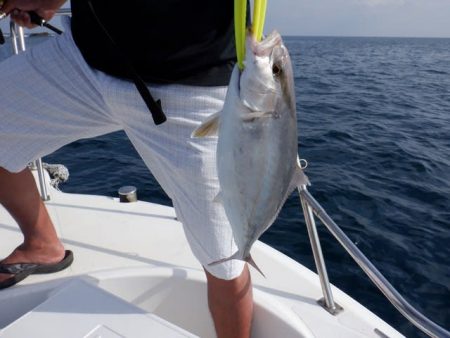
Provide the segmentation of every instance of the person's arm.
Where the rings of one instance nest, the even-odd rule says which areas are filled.
[[[35,12],[46,21],[50,20],[54,15],[57,10],[67,1],[65,0],[5,0],[1,6],[0,11],[4,13],[9,14],[14,21],[18,24],[25,27],[31,28],[36,26],[30,22],[30,17],[27,12],[33,11]],[[2,1],[0,0],[0,4]]]

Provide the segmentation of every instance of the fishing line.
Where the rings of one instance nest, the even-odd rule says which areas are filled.
[[[36,13],[37,12],[32,11],[30,12],[28,12],[31,22],[39,26],[44,27],[58,34],[59,35],[63,33],[63,32],[54,26],[50,24]]]
[[[147,86],[143,80],[138,74],[133,65],[132,61],[124,50],[119,46],[103,24],[97,14],[90,0],[88,0],[87,3],[92,14],[98,26],[103,32],[105,36],[108,40],[111,46],[115,49],[122,61],[126,67],[129,74],[136,88],[140,94],[143,100],[150,112],[152,116],[153,120],[156,125],[159,125],[163,123],[167,120],[166,116],[162,108],[161,99],[155,100],[151,94]]]

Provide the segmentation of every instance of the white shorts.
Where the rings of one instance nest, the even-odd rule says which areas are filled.
[[[231,229],[222,206],[212,201],[220,190],[216,170],[216,150],[217,138],[192,139],[190,135],[195,128],[209,116],[222,108],[227,87],[204,87],[177,85],[148,85],[154,99],[161,99],[168,120],[163,124],[156,126],[148,109],[132,83],[109,76],[88,66],[73,41],[70,30],[70,23],[66,21],[65,34],[49,40],[17,56],[11,57],[0,64],[0,166],[12,172],[17,172],[25,168],[29,162],[49,154],[67,144],[79,139],[94,137],[119,130],[124,130],[134,146],[164,190],[172,200],[179,220],[183,223],[185,233],[194,254],[203,266],[211,273],[220,279],[232,279],[240,275],[244,266],[242,261],[234,260],[220,264],[207,266],[212,262],[232,255],[237,249],[234,242]]]

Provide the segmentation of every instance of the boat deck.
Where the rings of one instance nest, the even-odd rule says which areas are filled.
[[[49,187],[51,198],[46,204],[59,235],[66,247],[74,252],[75,260],[71,267],[58,273],[46,275],[32,275],[21,283],[9,289],[0,291],[0,336],[7,337],[5,333],[18,317],[35,307],[38,303],[20,307],[14,316],[14,299],[23,299],[29,290],[50,289],[76,278],[89,282],[139,308],[162,318],[195,335],[203,337],[214,337],[214,330],[207,307],[204,271],[192,254],[185,238],[181,224],[176,220],[173,208],[140,201],[132,203],[120,203],[118,198],[64,193]],[[316,302],[323,297],[318,276],[303,266],[261,242],[257,242],[252,250],[252,256],[266,275],[266,279],[253,269],[252,275],[255,291],[255,313],[253,337],[401,337],[403,336],[370,311],[337,288],[333,287],[334,300],[345,309],[337,315],[331,315]],[[13,219],[0,206],[0,257],[6,256],[21,242],[22,236]]]

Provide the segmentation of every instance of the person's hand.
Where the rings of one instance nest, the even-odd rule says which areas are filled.
[[[1,6],[0,11],[7,14],[10,14],[12,19],[18,24],[25,27],[30,28],[37,26],[32,24],[28,12],[33,11],[37,13],[42,18],[47,21],[51,19],[59,8],[64,4],[66,0],[5,0]]]
[[[30,12],[17,9],[14,9],[10,14],[11,19],[17,24],[24,27],[28,28],[32,28],[36,27],[36,24],[32,23],[30,17],[29,13]],[[55,10],[36,10],[35,12],[42,18],[46,21],[48,21],[53,17],[56,12]]]

